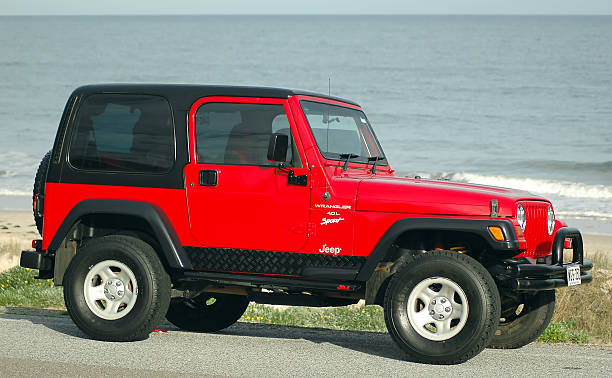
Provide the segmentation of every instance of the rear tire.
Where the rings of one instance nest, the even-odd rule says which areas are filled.
[[[555,303],[555,290],[549,290],[530,294],[523,294],[515,299],[504,300],[504,307],[498,328],[491,342],[490,347],[498,349],[513,349],[522,347],[534,341],[544,332],[551,320],[554,313]]]
[[[152,330],[162,322],[170,302],[170,279],[154,249],[148,244],[139,239],[128,236],[113,235],[91,239],[73,258],[64,276],[64,294],[67,311],[75,323],[84,333],[95,339],[106,341],[132,341],[146,339]]]
[[[396,343],[412,358],[421,362],[439,364],[452,364],[464,362],[478,354],[489,344],[498,324],[500,309],[499,293],[492,277],[482,265],[471,257],[450,251],[434,251],[415,256],[414,261],[404,267],[393,276],[386,291],[384,306],[385,321],[390,334]]]
[[[184,298],[172,298],[170,306],[166,315],[167,320],[178,327],[185,330],[199,332],[215,332],[233,325],[241,316],[245,311],[248,306],[250,300],[245,296],[229,295],[210,293],[204,293],[192,299]]]
[[[34,181],[33,190],[33,195],[32,200],[35,201],[38,196],[44,196],[45,186],[47,174],[48,169],[51,157],[52,151],[48,151],[44,156],[41,161],[37,170]],[[42,236],[43,228],[43,217],[38,215],[36,211],[34,211],[33,214],[36,227],[40,235]],[[33,211],[34,209],[34,201],[33,203]]]

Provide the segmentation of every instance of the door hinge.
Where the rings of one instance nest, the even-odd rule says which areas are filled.
[[[315,235],[316,228],[316,224],[314,223],[308,223],[307,228],[307,237],[311,237]]]

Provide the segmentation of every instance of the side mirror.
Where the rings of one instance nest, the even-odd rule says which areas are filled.
[[[282,162],[286,161],[289,142],[289,138],[288,135],[276,133],[270,136],[267,157],[268,161]]]

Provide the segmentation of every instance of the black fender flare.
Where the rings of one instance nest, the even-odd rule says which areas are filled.
[[[180,241],[179,237],[167,216],[161,208],[154,204],[138,201],[103,199],[90,199],[82,201],[75,205],[64,219],[51,241],[48,248],[50,250],[57,250],[74,224],[82,217],[86,215],[97,214],[110,214],[135,216],[144,219],[150,226],[160,246],[162,255],[171,269],[190,270],[192,267],[191,261],[187,256]]]
[[[471,233],[480,236],[488,243],[492,250],[503,252],[519,251],[519,243],[513,225],[509,220],[497,219],[476,219],[454,218],[428,218],[420,217],[418,218],[406,218],[396,221],[381,238],[364,264],[357,275],[355,280],[363,282],[367,281],[371,276],[379,262],[383,259],[395,240],[403,233],[408,231],[427,230],[452,231]],[[491,235],[488,229],[489,226],[499,226],[503,231],[507,241],[496,241]]]

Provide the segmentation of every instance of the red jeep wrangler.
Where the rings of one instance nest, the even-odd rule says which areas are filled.
[[[590,282],[592,263],[584,259],[580,232],[555,219],[551,202],[523,191],[395,176],[361,107],[350,101],[307,92],[269,88],[186,85],[94,85],[77,88],[68,100],[52,151],[45,156],[36,175],[34,190],[34,216],[43,238],[33,242],[34,251],[22,251],[21,266],[39,269],[39,278],[54,278],[56,285],[63,285],[67,310],[78,327],[93,339],[123,341],[143,339],[165,318],[184,330],[212,332],[228,327],[240,318],[249,302],[315,306],[342,306],[362,300],[383,306],[387,327],[393,339],[414,360],[433,363],[459,363],[476,355],[486,347],[516,348],[535,340],[548,325],[554,310],[555,288]],[[570,261],[564,262],[564,248],[574,249]]]

